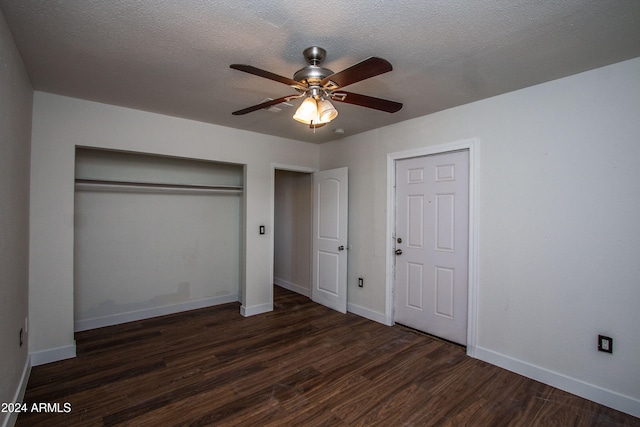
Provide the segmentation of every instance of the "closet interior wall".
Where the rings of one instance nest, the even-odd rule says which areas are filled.
[[[83,330],[238,300],[241,276],[242,243],[241,234],[242,218],[243,166],[230,164],[92,149],[76,148],[76,181],[74,235],[74,317],[76,330]]]

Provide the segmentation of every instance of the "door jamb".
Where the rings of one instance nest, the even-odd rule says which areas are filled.
[[[386,248],[386,324],[390,326],[394,324],[395,282],[395,257],[393,252],[395,245],[395,199],[396,195],[395,186],[396,161],[416,157],[439,154],[466,149],[469,153],[469,228],[468,291],[467,344],[467,355],[475,358],[477,337],[478,272],[478,179],[477,175],[479,168],[479,140],[475,138],[415,149],[387,154],[387,203]]]

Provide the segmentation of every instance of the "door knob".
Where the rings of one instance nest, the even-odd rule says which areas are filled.
[[[402,253],[403,253],[401,249],[396,249],[395,252],[396,255],[402,255]]]
[[[338,247],[339,252],[340,251],[343,251],[344,250],[344,246],[342,245]]]

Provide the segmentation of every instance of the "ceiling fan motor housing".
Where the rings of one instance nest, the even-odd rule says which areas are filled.
[[[314,65],[319,65],[323,62],[326,57],[326,50],[320,47],[313,46],[308,48],[303,51],[303,55],[305,59],[309,64]]]
[[[294,74],[293,79],[309,86],[320,86],[320,82],[327,77],[335,73],[330,70],[319,66],[326,57],[326,49],[314,46],[304,50],[303,55],[305,59],[310,65],[307,66],[301,69]]]

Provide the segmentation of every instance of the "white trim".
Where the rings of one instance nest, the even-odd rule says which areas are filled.
[[[475,357],[486,362],[570,393],[614,409],[640,418],[640,400],[606,389],[571,378],[562,374],[539,367],[481,347],[476,347],[475,352]]]
[[[467,355],[475,357],[477,337],[478,272],[478,182],[479,159],[478,149],[479,139],[469,139],[460,141],[387,154],[387,193],[386,272],[386,303],[385,324],[394,325],[394,305],[395,267],[393,251],[394,246],[395,220],[395,165],[397,160],[445,153],[458,150],[469,150],[469,240],[468,303],[467,338]]]
[[[76,347],[75,343],[72,345],[64,346],[30,353],[31,366],[33,367],[45,364],[76,357]]]
[[[261,314],[273,311],[273,303],[264,303],[266,304],[261,304],[248,307],[245,307],[243,304],[240,308],[240,312],[243,317],[248,317]]]
[[[12,403],[23,402],[23,400],[31,370],[31,358],[27,356],[25,363],[18,387],[14,396]],[[11,412],[6,415],[4,420],[2,423],[2,427],[14,426],[17,420],[19,413],[17,412]]]
[[[280,278],[274,277],[274,284],[281,287],[310,298],[310,291],[309,287],[307,287],[289,282]]]
[[[372,310],[368,308],[357,305],[348,302],[347,307],[348,312],[365,318],[386,325],[386,317],[384,313],[380,313]]]
[[[198,300],[157,307],[93,318],[80,320],[75,321],[75,332],[83,331],[102,327],[109,326],[176,313],[229,303],[238,301],[238,294],[229,295],[206,298]]]

